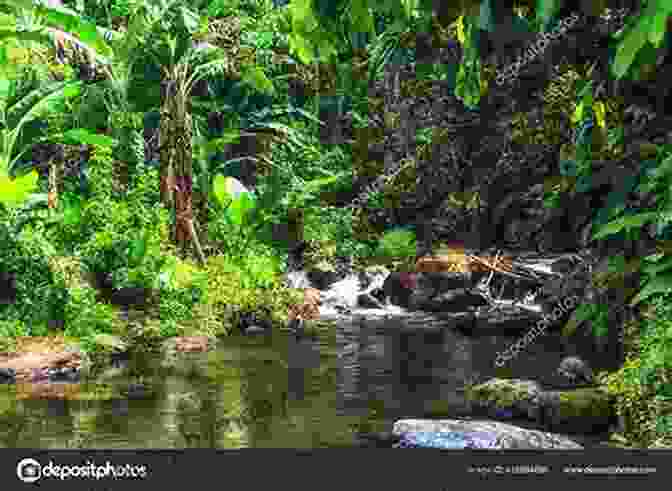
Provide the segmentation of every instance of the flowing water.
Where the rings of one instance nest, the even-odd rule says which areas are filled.
[[[119,363],[99,386],[123,387],[122,392],[100,390],[100,397],[89,400],[16,400],[16,387],[0,385],[0,446],[44,448],[226,448],[259,447],[305,448],[355,446],[361,433],[389,431],[395,419],[414,417],[462,417],[471,414],[463,395],[465,384],[495,376],[538,379],[539,373],[551,373],[564,355],[559,336],[548,333],[501,370],[494,366],[496,355],[516,339],[502,336],[465,337],[452,329],[449,322],[439,328],[427,328],[422,315],[408,314],[392,308],[386,311],[357,311],[351,316],[326,316],[314,334],[297,337],[287,331],[276,331],[266,336],[234,336],[224,339],[212,353],[187,353],[169,366],[158,357],[139,355]],[[601,437],[578,439],[588,445],[598,444]]]

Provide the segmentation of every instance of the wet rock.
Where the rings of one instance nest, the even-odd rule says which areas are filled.
[[[410,308],[413,290],[416,285],[415,280],[415,276],[413,273],[405,272],[392,272],[385,280],[382,287],[385,298],[389,298],[390,303],[406,308]]]
[[[150,387],[142,383],[130,383],[124,393],[122,394],[131,400],[138,400],[151,398],[150,397],[154,394]]]
[[[504,449],[537,449],[541,450],[554,449],[564,450],[569,449],[582,449],[581,445],[570,439],[556,434],[534,430],[530,430],[504,423],[492,421],[464,420],[455,419],[437,420],[417,420],[409,419],[395,422],[393,433],[400,436],[400,443],[395,447],[400,448],[429,448],[462,449],[468,448],[497,450]]]
[[[571,384],[592,384],[594,380],[593,373],[588,363],[578,357],[571,356],[563,359],[560,364],[557,370],[557,373],[568,380]]]
[[[79,370],[73,367],[67,367],[65,368],[55,368],[49,369],[47,373],[49,382],[61,382],[76,383],[80,381],[80,375]]]
[[[48,379],[48,370],[69,369],[79,369],[82,359],[78,352],[69,352],[46,353],[25,353],[0,362],[0,371],[6,375],[12,372],[16,375],[14,379],[17,383],[34,381],[36,378],[40,380],[44,379]]]
[[[257,335],[264,334],[270,331],[264,327],[259,325],[253,324],[248,326],[242,331],[246,335]]]
[[[454,290],[443,294],[436,297],[425,300],[417,304],[417,309],[433,312],[462,312],[467,311],[473,308],[483,306],[488,302],[480,295],[471,293],[463,289],[461,290]]]
[[[474,319],[472,325],[471,335],[477,335],[482,334],[487,335],[502,334],[512,336],[528,331],[539,318],[539,314],[522,308],[510,306],[501,306],[498,310],[491,311],[489,306],[477,307],[473,315]]]
[[[334,270],[318,270],[314,269],[307,272],[307,276],[312,285],[314,285],[317,289],[322,290],[328,289],[330,285],[338,281],[338,273]]]
[[[382,309],[386,307],[375,297],[371,294],[367,293],[364,293],[357,296],[357,306],[362,308],[377,309]]]
[[[0,271],[0,305],[10,305],[16,302],[18,292],[16,282],[16,278],[14,274],[6,271]]]
[[[0,384],[10,384],[15,383],[16,379],[16,373],[14,369],[10,368],[0,368]]]
[[[303,302],[290,306],[288,314],[289,323],[297,319],[308,320],[314,320],[319,318],[320,312],[319,307],[322,302],[320,291],[314,288],[304,288],[303,291],[304,297]]]
[[[201,352],[208,351],[212,346],[211,339],[206,336],[185,336],[183,337],[176,337],[169,341],[177,352]]]
[[[400,441],[400,436],[396,435],[392,432],[373,432],[369,433],[361,433],[356,436],[360,441],[360,446],[368,448],[391,448]]]
[[[465,289],[471,287],[471,273],[467,272],[440,272],[434,273],[428,272],[426,273],[418,273],[418,286],[432,292],[431,295],[440,295],[455,290]]]

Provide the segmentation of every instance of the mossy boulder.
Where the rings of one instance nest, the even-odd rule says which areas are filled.
[[[466,399],[477,409],[486,410],[490,415],[495,417],[502,410],[510,411],[513,416],[523,417],[535,420],[539,419],[539,405],[538,398],[542,391],[541,387],[536,382],[524,380],[494,378],[483,383],[468,388],[465,393]]]
[[[616,416],[613,398],[604,390],[600,388],[581,388],[567,391],[548,391],[541,394],[539,401],[542,408],[543,423],[547,428],[551,428],[555,431],[560,431],[572,433],[577,432],[593,432],[606,431],[615,421]]]
[[[589,433],[607,430],[614,421],[615,413],[612,398],[607,391],[600,388],[583,388],[564,391],[543,391],[537,382],[522,380],[492,379],[484,383],[469,388],[464,397],[478,410],[483,410],[491,417],[500,419],[505,412],[510,417],[522,417],[538,423],[550,430],[571,433]]]

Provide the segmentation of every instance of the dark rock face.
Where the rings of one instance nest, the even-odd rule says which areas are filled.
[[[11,368],[0,368],[0,384],[10,384],[15,383],[16,379],[16,371]]]
[[[472,308],[483,306],[488,302],[480,295],[470,293],[463,289],[461,290],[454,290],[424,301],[416,305],[419,309],[432,312],[461,312],[468,311]]]
[[[5,271],[0,271],[0,305],[7,305],[15,303],[17,298],[17,289],[15,275],[9,272]]]
[[[385,280],[383,287],[384,296],[389,299],[392,304],[406,308],[410,307],[411,298],[415,284],[415,274],[406,272],[392,272]]]
[[[325,290],[339,279],[339,274],[335,271],[329,271],[311,270],[307,272],[307,276],[312,285],[316,288],[320,290]]]
[[[418,285],[422,288],[426,289],[431,292],[431,296],[440,295],[448,292],[452,290],[459,290],[471,287],[471,273],[436,272],[428,272],[426,273],[417,273]]]

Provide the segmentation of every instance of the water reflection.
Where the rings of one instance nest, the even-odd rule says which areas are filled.
[[[267,338],[236,337],[224,340],[221,347],[211,354],[188,354],[172,365],[144,356],[129,361],[127,374],[99,384],[81,385],[80,400],[16,400],[15,388],[0,385],[0,446],[12,447],[59,448],[217,448],[264,447],[305,448],[355,444],[357,431],[385,431],[399,417],[423,417],[440,407],[441,416],[456,417],[469,413],[462,394],[465,384],[475,379],[495,376],[494,359],[514,339],[498,337],[466,338],[451,329],[404,329],[399,319],[383,319],[374,322],[344,321],[313,337],[298,338],[278,332]],[[550,369],[563,355],[560,342],[551,336],[538,341],[508,367],[506,376],[531,377]]]

